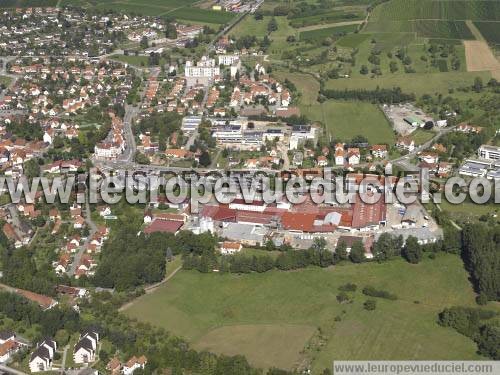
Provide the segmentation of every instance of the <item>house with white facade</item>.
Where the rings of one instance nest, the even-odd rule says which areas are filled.
[[[33,373],[46,371],[50,371],[52,368],[53,360],[57,347],[57,343],[53,340],[48,338],[41,342],[37,347],[30,357],[29,366],[31,372]]]
[[[96,359],[97,347],[99,340],[99,334],[94,331],[88,331],[80,336],[80,338],[74,348],[74,352],[73,357],[75,363],[80,364],[94,362]]]

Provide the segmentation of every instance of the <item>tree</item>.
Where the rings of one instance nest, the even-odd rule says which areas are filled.
[[[369,71],[367,66],[366,65],[362,65],[360,71],[360,73],[364,75],[368,74]]]
[[[146,155],[138,151],[137,151],[135,155],[135,160],[137,163],[146,165],[150,164],[150,160],[149,159]]]
[[[36,159],[30,159],[24,163],[24,168],[23,166],[25,177],[31,178],[35,177],[40,176],[40,167]]]
[[[201,155],[200,154],[199,163],[204,167],[208,167],[211,163],[211,159],[209,154],[207,151],[203,151]]]
[[[473,88],[477,93],[481,92],[483,88],[483,82],[481,77],[476,77],[474,80]]]
[[[347,246],[345,242],[344,241],[340,241],[337,245],[337,246],[335,250],[335,255],[338,260],[347,260],[349,257],[347,250]]]
[[[370,311],[372,311],[376,309],[376,301],[371,299],[370,300],[366,300],[363,305],[364,309]]]
[[[403,252],[402,254],[405,259],[410,263],[415,264],[419,263],[422,258],[422,250],[420,245],[418,242],[417,238],[413,236],[409,236],[406,241],[406,243],[404,247],[403,248]]]
[[[166,38],[171,39],[177,39],[177,30],[175,25],[171,23],[168,23],[166,26],[165,34]]]
[[[365,261],[365,251],[364,246],[362,242],[358,240],[353,243],[351,249],[349,256],[352,262],[356,263],[360,263]]]
[[[272,32],[277,30],[278,29],[278,25],[276,19],[273,17],[269,22],[267,28],[268,32]]]
[[[350,299],[346,292],[340,292],[336,297],[337,301],[341,304],[348,302]]]
[[[395,256],[399,255],[401,250],[402,244],[402,237],[395,237],[388,233],[382,233],[377,241],[374,243],[372,251],[375,259],[382,261],[387,260]]]
[[[144,49],[148,48],[149,44],[148,43],[148,38],[145,36],[144,35],[141,39],[140,43],[140,47],[143,49]]]

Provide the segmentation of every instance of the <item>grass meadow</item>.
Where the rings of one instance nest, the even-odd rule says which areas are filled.
[[[333,359],[478,359],[474,342],[450,329],[437,326],[436,315],[445,307],[455,305],[474,305],[474,296],[460,257],[440,253],[434,260],[426,259],[416,266],[399,259],[387,263],[347,264],[325,269],[311,268],[290,272],[271,271],[263,274],[202,274],[195,271],[180,271],[168,282],[151,294],[140,297],[125,313],[129,316],[162,327],[189,340],[196,348],[229,354],[244,353],[255,366],[267,367],[271,364],[290,369],[305,360],[311,361],[315,375],[330,365]],[[367,312],[362,306],[366,298],[359,290],[366,285],[387,290],[399,296],[397,301],[377,299],[377,310]],[[358,292],[350,293],[354,301],[349,304],[339,304],[336,300],[339,286],[348,282],[358,284]],[[319,327],[326,342],[316,348],[313,343]],[[309,350],[301,351],[307,345]]]
[[[481,77],[485,83],[491,78],[491,72],[447,72],[445,73],[423,73],[387,75],[379,77],[371,78],[366,76],[362,77],[356,77],[345,79],[329,80],[326,84],[326,88],[343,89],[376,89],[376,87],[385,88],[400,87],[405,93],[413,93],[418,96],[425,94],[432,94],[436,93],[447,94],[449,90],[472,85],[475,77]]]
[[[215,26],[227,23],[235,17],[235,14],[229,12],[208,10],[195,7],[196,0],[188,0],[184,1],[178,0],[132,0],[92,1],[78,0],[76,5],[86,7],[92,7],[104,10],[118,10],[124,12],[149,16],[167,16],[172,17],[179,21],[189,23],[200,23]],[[62,0],[61,5],[75,5],[74,0]]]

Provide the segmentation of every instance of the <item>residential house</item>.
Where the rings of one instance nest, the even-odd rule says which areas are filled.
[[[226,255],[232,255],[241,251],[242,247],[241,243],[237,242],[225,241],[220,245],[220,250],[221,254]]]
[[[380,158],[382,159],[386,158],[388,153],[387,149],[387,145],[383,144],[376,144],[378,145],[373,145],[371,149],[372,156],[376,158]]]
[[[30,356],[29,367],[32,373],[38,372],[49,371],[52,369],[53,360],[57,347],[57,343],[53,340],[48,338],[41,342]]]
[[[344,165],[345,161],[345,154],[344,145],[341,143],[337,143],[335,147],[335,163],[337,166],[341,166]]]
[[[96,355],[98,346],[99,338],[99,334],[95,331],[88,331],[81,335],[79,340],[74,348],[74,355],[73,353],[74,362],[78,364],[94,362],[96,359]]]
[[[412,152],[415,148],[415,143],[413,140],[406,137],[401,137],[403,138],[398,139],[396,145],[399,149],[405,150],[409,152]]]
[[[352,165],[356,165],[360,163],[361,156],[359,148],[348,148],[347,153],[347,160],[348,164]]]
[[[123,366],[122,371],[123,375],[131,375],[135,370],[139,368],[144,369],[144,368],[147,363],[147,359],[143,354],[142,356],[138,358],[134,356],[128,360],[126,364]]]

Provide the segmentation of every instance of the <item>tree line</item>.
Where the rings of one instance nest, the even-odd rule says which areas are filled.
[[[397,87],[390,89],[381,88],[377,87],[375,90],[359,89],[346,89],[342,90],[332,89],[322,89],[320,93],[320,97],[322,96],[328,99],[343,100],[351,100],[368,101],[374,103],[386,104],[407,102],[411,101],[415,101],[415,95],[402,92],[401,88]]]
[[[438,322],[441,326],[454,328],[458,332],[476,342],[479,354],[495,360],[500,360],[500,327],[495,322],[493,318],[497,317],[498,313],[491,311],[478,308],[472,308],[456,306],[444,309],[438,316]]]

